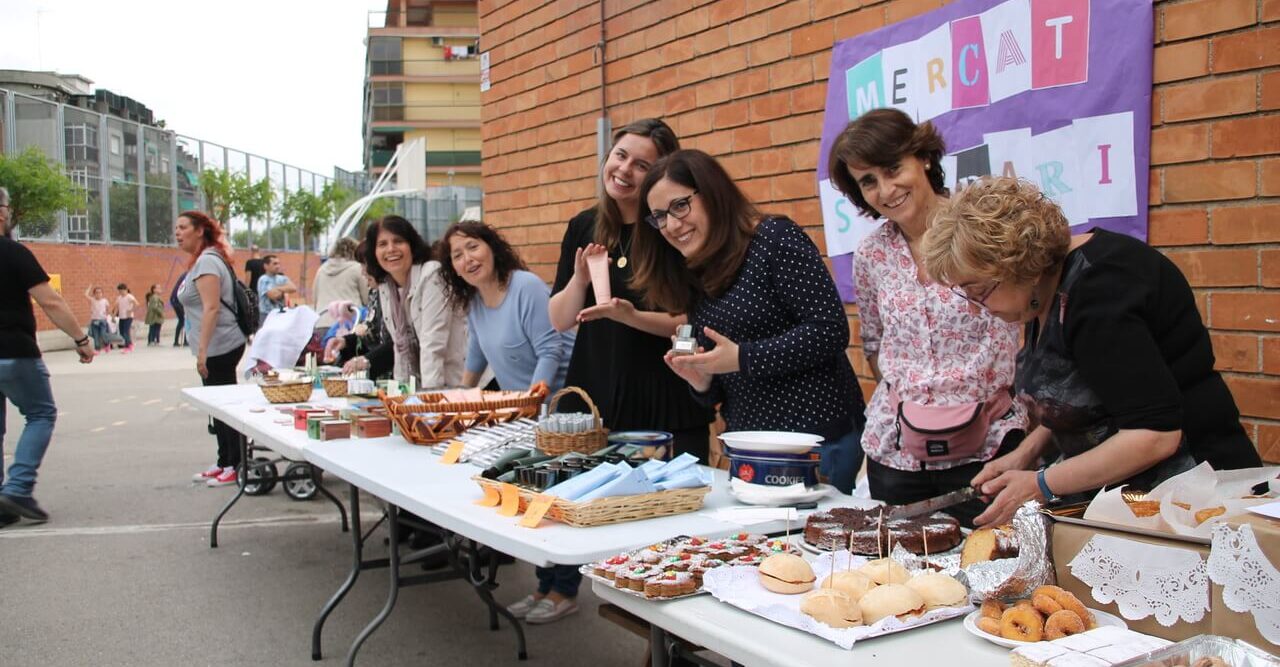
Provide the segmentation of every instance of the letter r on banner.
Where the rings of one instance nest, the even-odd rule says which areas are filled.
[[[1037,89],[1082,83],[1088,80],[1090,0],[1031,0],[1032,67],[1032,88]]]

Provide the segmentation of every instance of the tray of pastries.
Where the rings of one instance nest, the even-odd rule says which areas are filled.
[[[703,576],[710,570],[731,565],[757,567],[769,554],[794,552],[794,548],[784,538],[771,539],[763,535],[744,532],[716,539],[682,536],[582,566],[578,570],[589,578],[606,583],[636,596],[651,599],[674,599],[702,593]]]

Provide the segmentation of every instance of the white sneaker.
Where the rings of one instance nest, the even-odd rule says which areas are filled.
[[[547,598],[543,598],[535,604],[525,617],[526,622],[530,624],[545,624],[553,622],[578,611],[578,607],[574,599],[565,599],[556,604]]]
[[[194,475],[192,479],[194,482],[201,483],[205,483],[221,474],[223,469],[222,467],[216,465],[206,470]]]
[[[531,594],[519,601],[508,606],[507,611],[511,613],[516,619],[524,619],[540,600]]]

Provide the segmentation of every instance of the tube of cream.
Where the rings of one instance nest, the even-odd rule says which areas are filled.
[[[607,253],[602,252],[597,254],[591,255],[586,258],[594,292],[596,304],[607,304],[611,299],[611,290],[609,274],[609,259]]]

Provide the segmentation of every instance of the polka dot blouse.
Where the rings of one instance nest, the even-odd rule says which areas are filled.
[[[815,433],[831,439],[848,433],[865,408],[846,350],[851,332],[841,299],[813,241],[792,221],[784,217],[768,217],[758,225],[737,278],[722,296],[702,298],[689,317],[701,345],[709,349],[715,347],[702,330],[708,326],[739,345],[739,372],[715,376],[708,393],[694,395],[708,405],[719,403],[729,430],[774,430]]]

